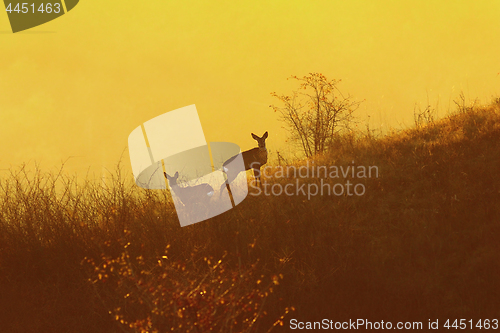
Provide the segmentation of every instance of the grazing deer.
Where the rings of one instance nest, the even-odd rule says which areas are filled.
[[[214,194],[214,190],[210,185],[206,183],[193,186],[181,187],[177,184],[177,180],[179,176],[177,171],[173,177],[164,172],[165,177],[168,179],[170,187],[179,198],[184,205],[191,204],[195,204],[199,203],[206,204]]]
[[[223,165],[222,169],[227,177],[226,182],[221,185],[220,192],[220,196],[225,186],[228,190],[230,192],[229,184],[237,177],[240,172],[248,170],[253,168],[254,177],[256,182],[261,186],[260,175],[260,170],[261,166],[267,164],[267,157],[266,140],[268,136],[267,130],[262,137],[258,137],[258,136],[252,133],[252,137],[258,142],[258,147],[245,151],[241,153],[244,163],[244,170],[239,169],[236,165],[230,165],[240,154],[234,156],[227,160]]]

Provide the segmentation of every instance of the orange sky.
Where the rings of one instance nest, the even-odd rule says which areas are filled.
[[[342,79],[341,90],[364,102],[358,111],[363,128],[370,114],[370,126],[412,126],[415,102],[425,108],[427,96],[434,107],[439,100],[439,115],[444,116],[462,90],[467,98],[488,102],[500,93],[500,4],[499,0],[385,1],[277,1],[98,1],[82,0],[71,12],[53,21],[21,33],[11,34],[6,12],[0,13],[0,170],[35,160],[44,169],[58,168],[67,158],[66,171],[84,175],[89,168],[98,173],[104,167],[112,169],[122,154],[124,168],[131,170],[126,142],[130,131],[159,114],[196,103],[207,141],[230,141],[248,150],[256,145],[249,133],[261,134],[269,130],[268,147],[272,157],[274,152],[291,150],[285,142],[286,135],[269,105],[275,102],[269,93],[290,93],[297,83],[285,80],[291,75],[303,76],[311,72],[320,72],[332,79]]]

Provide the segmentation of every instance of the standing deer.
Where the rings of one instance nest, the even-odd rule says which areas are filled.
[[[201,203],[202,204],[206,204],[214,194],[214,190],[210,185],[206,183],[198,185],[185,187],[181,187],[177,184],[177,180],[180,174],[177,171],[173,177],[164,172],[165,177],[168,179],[170,187],[179,198],[184,205]]]
[[[226,181],[221,185],[220,192],[220,196],[225,186],[228,190],[230,192],[229,184],[237,177],[239,173],[253,168],[254,177],[256,182],[261,186],[260,175],[260,170],[261,166],[267,164],[267,157],[266,140],[268,136],[267,130],[262,137],[258,137],[258,136],[252,133],[252,137],[258,142],[258,147],[245,151],[241,153],[244,163],[244,171],[231,164],[239,154],[232,157],[225,162],[224,163],[222,169],[227,177]]]

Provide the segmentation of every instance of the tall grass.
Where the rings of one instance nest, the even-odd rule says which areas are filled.
[[[54,176],[22,167],[0,183],[1,221],[0,237],[1,241],[0,254],[1,281],[2,331],[46,332],[107,332],[114,331],[161,332],[174,329],[186,332],[204,332],[210,328],[214,331],[237,332],[256,331],[265,315],[264,302],[281,279],[279,274],[265,274],[257,259],[239,261],[237,266],[231,265],[232,256],[224,249],[209,250],[210,243],[232,236],[228,226],[221,226],[219,239],[204,233],[180,228],[173,206],[165,191],[145,191],[121,179],[118,171],[110,187],[103,188],[98,182],[87,182],[81,186],[76,179],[69,179],[60,173]],[[265,330],[271,329],[276,322],[271,321]],[[206,241],[205,236],[212,237],[211,242]]]
[[[472,319],[498,318],[500,314],[500,144],[500,103],[484,107],[474,107],[440,120],[379,138],[370,135],[338,137],[330,154],[295,163],[293,167],[312,165],[341,166],[360,165],[378,167],[379,177],[349,180],[365,185],[365,195],[290,195],[249,195],[238,207],[207,221],[181,228],[168,192],[139,189],[117,172],[108,188],[90,181],[83,184],[60,174],[52,175],[22,167],[0,181],[0,326],[3,332],[204,332],[248,332],[289,331],[289,320],[316,321],[326,318],[336,321],[363,318],[375,321],[408,321],[463,318]],[[276,169],[262,182],[283,186],[290,183],[319,184],[322,178],[276,177]],[[345,179],[322,179],[332,185]]]

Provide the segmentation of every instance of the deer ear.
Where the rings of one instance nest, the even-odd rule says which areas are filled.
[[[265,139],[268,137],[268,132],[266,131],[263,136],[262,138]]]
[[[178,178],[179,174],[177,171],[174,176],[174,178]]]
[[[257,140],[260,138],[253,133],[251,133],[251,134],[253,138],[253,139]]]
[[[165,172],[164,171],[164,176],[168,179],[171,177]]]

